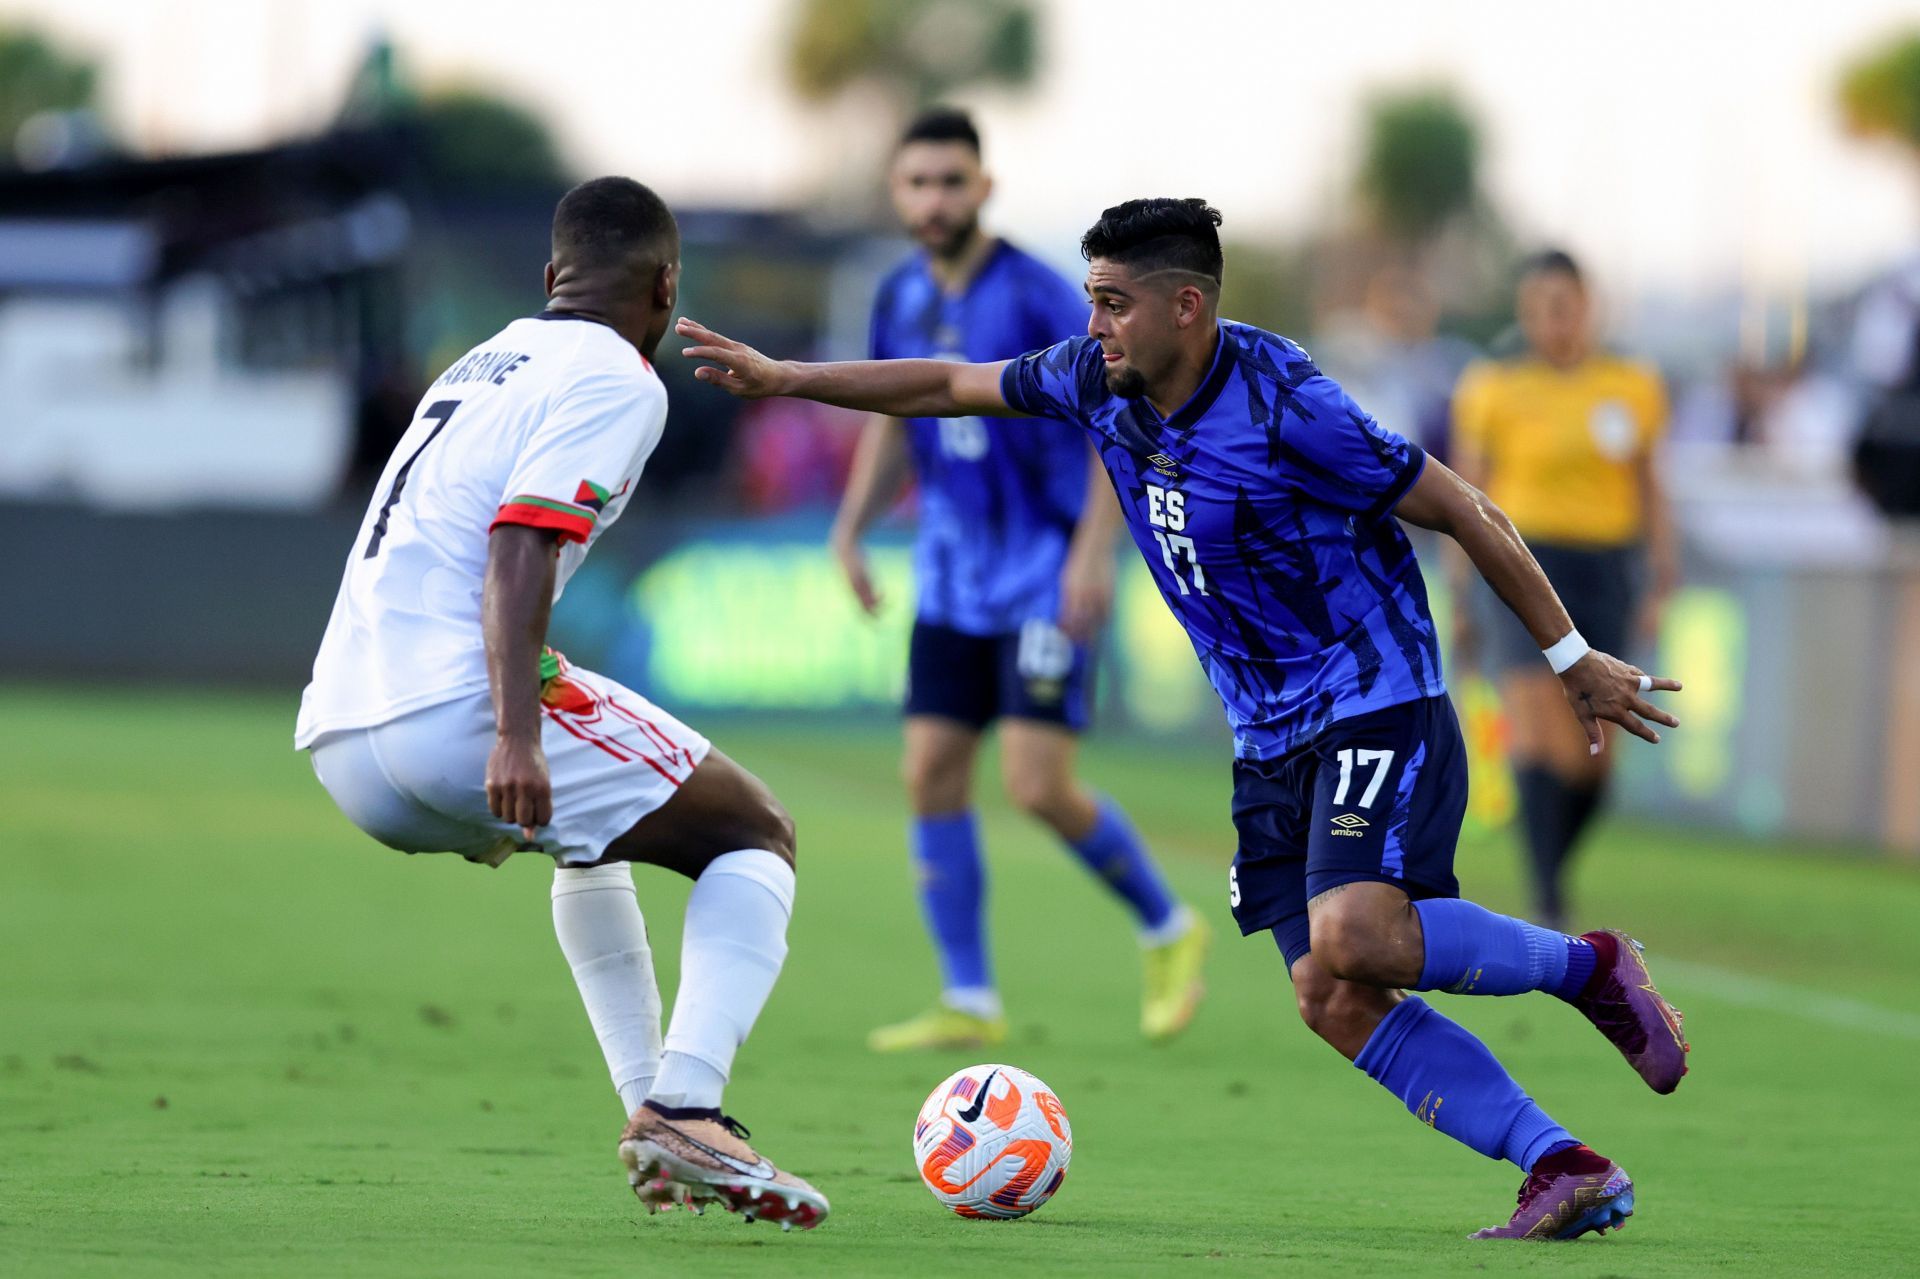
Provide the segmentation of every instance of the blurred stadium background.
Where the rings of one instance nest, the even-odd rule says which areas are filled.
[[[1226,212],[1229,315],[1296,336],[1379,417],[1445,457],[1452,380],[1474,354],[1512,349],[1512,266],[1540,244],[1571,248],[1599,286],[1609,344],[1658,362],[1675,408],[1664,465],[1683,538],[1685,581],[1645,662],[1686,679],[1684,725],[1661,749],[1626,749],[1609,849],[1711,847],[1713,860],[1640,885],[1647,895],[1699,889],[1699,869],[1790,857],[1872,866],[1874,891],[1911,903],[1920,848],[1920,28],[1910,4],[1845,0],[1737,20],[1720,6],[1290,5],[1195,3],[1178,10],[1074,0],[761,0],[718,6],[198,0],[170,7],[109,0],[0,0],[0,532],[11,547],[0,627],[0,752],[25,758],[58,710],[33,685],[99,711],[130,685],[161,720],[189,702],[291,720],[368,489],[428,380],[470,344],[537,307],[549,213],[567,184],[604,171],[640,177],[676,207],[686,241],[682,311],[783,355],[856,356],[877,275],[906,250],[885,207],[881,170],[899,126],[920,103],[951,100],[976,112],[998,189],[987,223],[1077,275],[1077,235],[1104,204],[1142,194],[1204,195]],[[555,620],[556,645],[693,719],[773,742],[791,724],[795,752],[883,771],[906,650],[908,504],[878,561],[894,606],[877,624],[859,618],[823,544],[858,422],[808,404],[743,405],[699,387],[667,357],[672,414],[643,497],[574,582]],[[1192,760],[1222,801],[1191,874],[1207,884],[1227,860],[1224,732],[1207,686],[1145,576],[1127,564],[1108,648],[1100,732],[1115,748]],[[1500,850],[1513,805],[1493,694],[1462,670],[1453,680],[1477,758],[1473,838]],[[0,1028],[0,1049],[31,1070],[55,1049]],[[801,819],[840,800],[829,781],[786,797]],[[1879,1024],[1911,1063],[1918,1005]],[[883,787],[866,790],[882,860],[892,815]],[[145,821],[169,828],[168,798],[140,794]],[[301,838],[355,840],[343,823]]]

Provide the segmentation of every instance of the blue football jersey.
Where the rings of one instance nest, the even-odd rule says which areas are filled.
[[[1029,619],[1058,617],[1060,573],[1086,497],[1087,447],[1080,432],[1064,423],[998,418],[909,419],[905,426],[920,486],[920,516],[914,551],[920,619],[976,635],[1008,634]],[[935,358],[977,363],[995,363],[1085,330],[1088,306],[1076,287],[1033,257],[1001,241],[962,293],[949,294],[933,278],[925,254],[917,254],[885,278],[873,308],[871,336],[872,358]]]
[[[1424,468],[1424,452],[1370,418],[1290,340],[1250,326],[1222,320],[1212,369],[1188,403],[1165,419],[1146,401],[1109,393],[1099,341],[1081,336],[1026,355],[1008,365],[1001,384],[1006,401],[1023,412],[1077,421],[1093,434],[1133,535],[1167,603],[1185,628],[1234,730],[1237,756],[1271,759],[1310,739],[1336,720],[1444,692],[1441,662],[1423,579],[1411,543],[1390,512]]]

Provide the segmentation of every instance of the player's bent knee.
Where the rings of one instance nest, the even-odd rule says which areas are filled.
[[[1372,982],[1378,977],[1380,950],[1378,933],[1371,920],[1357,913],[1329,909],[1315,915],[1311,922],[1311,953],[1328,975],[1342,982]]]
[[[777,800],[773,800],[771,806],[770,844],[769,849],[797,870],[797,827],[788,810]]]
[[[1399,998],[1396,992],[1348,982],[1334,976],[1317,950],[1297,961],[1292,970],[1297,1007],[1303,1021],[1314,1034],[1352,1060],[1362,1050],[1378,1024]]]
[[[797,832],[796,825],[788,810],[771,792],[761,788],[757,801],[743,823],[743,842],[773,853],[797,869]]]
[[[1028,774],[1009,774],[1003,778],[1008,799],[1021,811],[1031,817],[1044,821],[1052,820],[1062,815],[1070,808],[1073,796],[1071,783],[1063,783],[1051,777]]]
[[[1390,1010],[1395,997],[1387,991],[1336,981],[1333,989],[1310,1001],[1304,996],[1299,1000],[1302,1018],[1312,1032],[1351,1060],[1361,1052],[1385,1013]]]
[[[910,756],[903,762],[902,777],[911,803],[916,812],[925,815],[949,813],[965,807],[967,802],[968,777],[965,762],[936,754]]]

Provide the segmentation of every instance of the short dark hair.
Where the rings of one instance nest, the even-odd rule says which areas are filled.
[[[639,250],[666,262],[678,255],[678,225],[664,201],[647,186],[626,177],[609,176],[587,180],[568,191],[557,204],[552,223],[553,258],[584,266],[611,266]]]
[[[1567,276],[1576,284],[1584,284],[1585,278],[1581,269],[1571,254],[1562,249],[1555,247],[1536,251],[1522,260],[1518,274],[1519,279],[1524,280],[1536,275],[1549,274],[1561,274]]]
[[[1123,265],[1139,275],[1172,268],[1207,277],[1218,284],[1223,274],[1223,257],[1218,230],[1223,220],[1220,212],[1199,198],[1161,198],[1135,199],[1106,209],[1081,240],[1081,252],[1088,261],[1100,257]]]
[[[960,142],[971,148],[978,157],[982,154],[980,137],[971,117],[964,111],[953,107],[937,106],[924,111],[911,122],[902,135],[899,144],[902,148],[915,142]]]

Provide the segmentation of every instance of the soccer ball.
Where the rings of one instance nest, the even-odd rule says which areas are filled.
[[[1004,1064],[979,1064],[956,1072],[933,1090],[919,1112],[914,1129],[914,1158],[921,1177],[935,1197],[959,1216],[977,1219],[1014,1219],[1032,1212],[1052,1197],[1063,1181],[1072,1152],[1071,1126],[1056,1094],[1034,1075]]]

